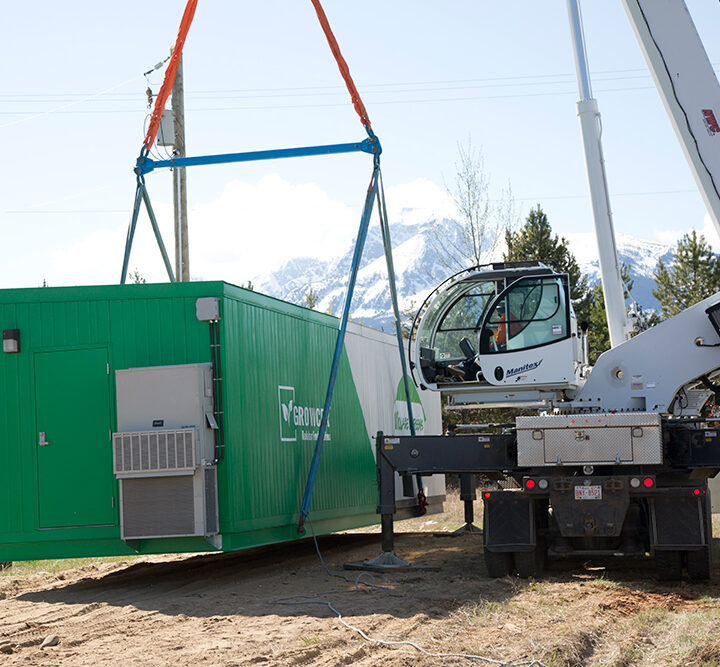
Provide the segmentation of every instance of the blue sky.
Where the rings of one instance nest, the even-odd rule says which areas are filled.
[[[567,234],[592,230],[579,128],[575,112],[577,93],[565,2],[385,0],[325,0],[324,6],[383,145],[383,170],[391,211],[413,206],[437,214],[449,213],[443,186],[452,183],[458,143],[471,139],[482,151],[494,194],[510,183],[521,215],[540,202],[557,232]],[[132,168],[143,136],[147,113],[143,72],[168,55],[184,6],[184,1],[101,3],[78,0],[70,3],[15,3],[4,8],[1,45],[0,140],[5,152],[0,175],[0,283],[2,287],[117,282],[134,187]],[[185,48],[186,124],[189,155],[353,141],[365,138],[309,1],[200,2]],[[244,281],[298,253],[328,256],[341,251],[354,236],[372,163],[365,154],[194,168],[188,171],[192,277]],[[616,230],[646,238],[671,239],[693,227],[703,230],[705,209],[648,72],[619,0],[585,0],[582,5],[593,86],[603,118],[603,136]],[[699,0],[687,1],[712,63],[720,67],[720,5]],[[162,265],[144,220],[130,265],[151,279],[162,279]],[[150,193],[171,246],[171,176],[162,172],[147,177]],[[162,80],[160,72],[148,77],[156,93]]]

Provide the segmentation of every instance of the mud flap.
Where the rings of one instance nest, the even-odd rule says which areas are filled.
[[[516,491],[500,491],[491,493],[489,498],[484,496],[484,545],[486,550],[497,552],[513,552],[534,551],[536,544],[536,538],[534,508],[535,503],[533,498]]]
[[[689,550],[696,549],[707,544],[706,523],[702,510],[701,498],[684,496],[668,495],[654,497],[651,502],[651,544],[658,550]]]

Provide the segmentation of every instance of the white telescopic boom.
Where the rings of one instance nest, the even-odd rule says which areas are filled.
[[[568,0],[567,4],[573,41],[573,47],[580,99],[577,105],[582,134],[588,180],[593,210],[594,224],[597,239],[601,276],[611,348],[627,340],[631,327],[626,314],[623,283],[621,277],[610,206],[601,140],[601,122],[597,102],[592,96],[582,23],[579,4],[579,0]]]
[[[625,9],[661,97],[716,229],[720,236],[720,85],[685,4],[682,0],[622,0]]]

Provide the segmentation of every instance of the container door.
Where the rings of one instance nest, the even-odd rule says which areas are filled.
[[[106,349],[81,349],[39,353],[35,355],[36,444],[38,455],[38,480],[39,526],[45,528],[114,524],[110,420],[110,392]]]

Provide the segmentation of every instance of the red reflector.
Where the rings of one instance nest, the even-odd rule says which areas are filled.
[[[700,489],[697,489],[697,488],[693,490],[693,494],[696,496],[700,495]]]
[[[491,493],[490,492],[486,492],[483,494],[484,498],[489,499],[491,497]]]
[[[531,489],[533,489],[534,488],[536,484],[534,480],[533,479],[529,479],[527,480],[526,481],[526,488]]]
[[[654,483],[653,479],[649,477],[648,477],[643,480],[643,482],[644,486],[650,488],[648,487],[652,487]]]

